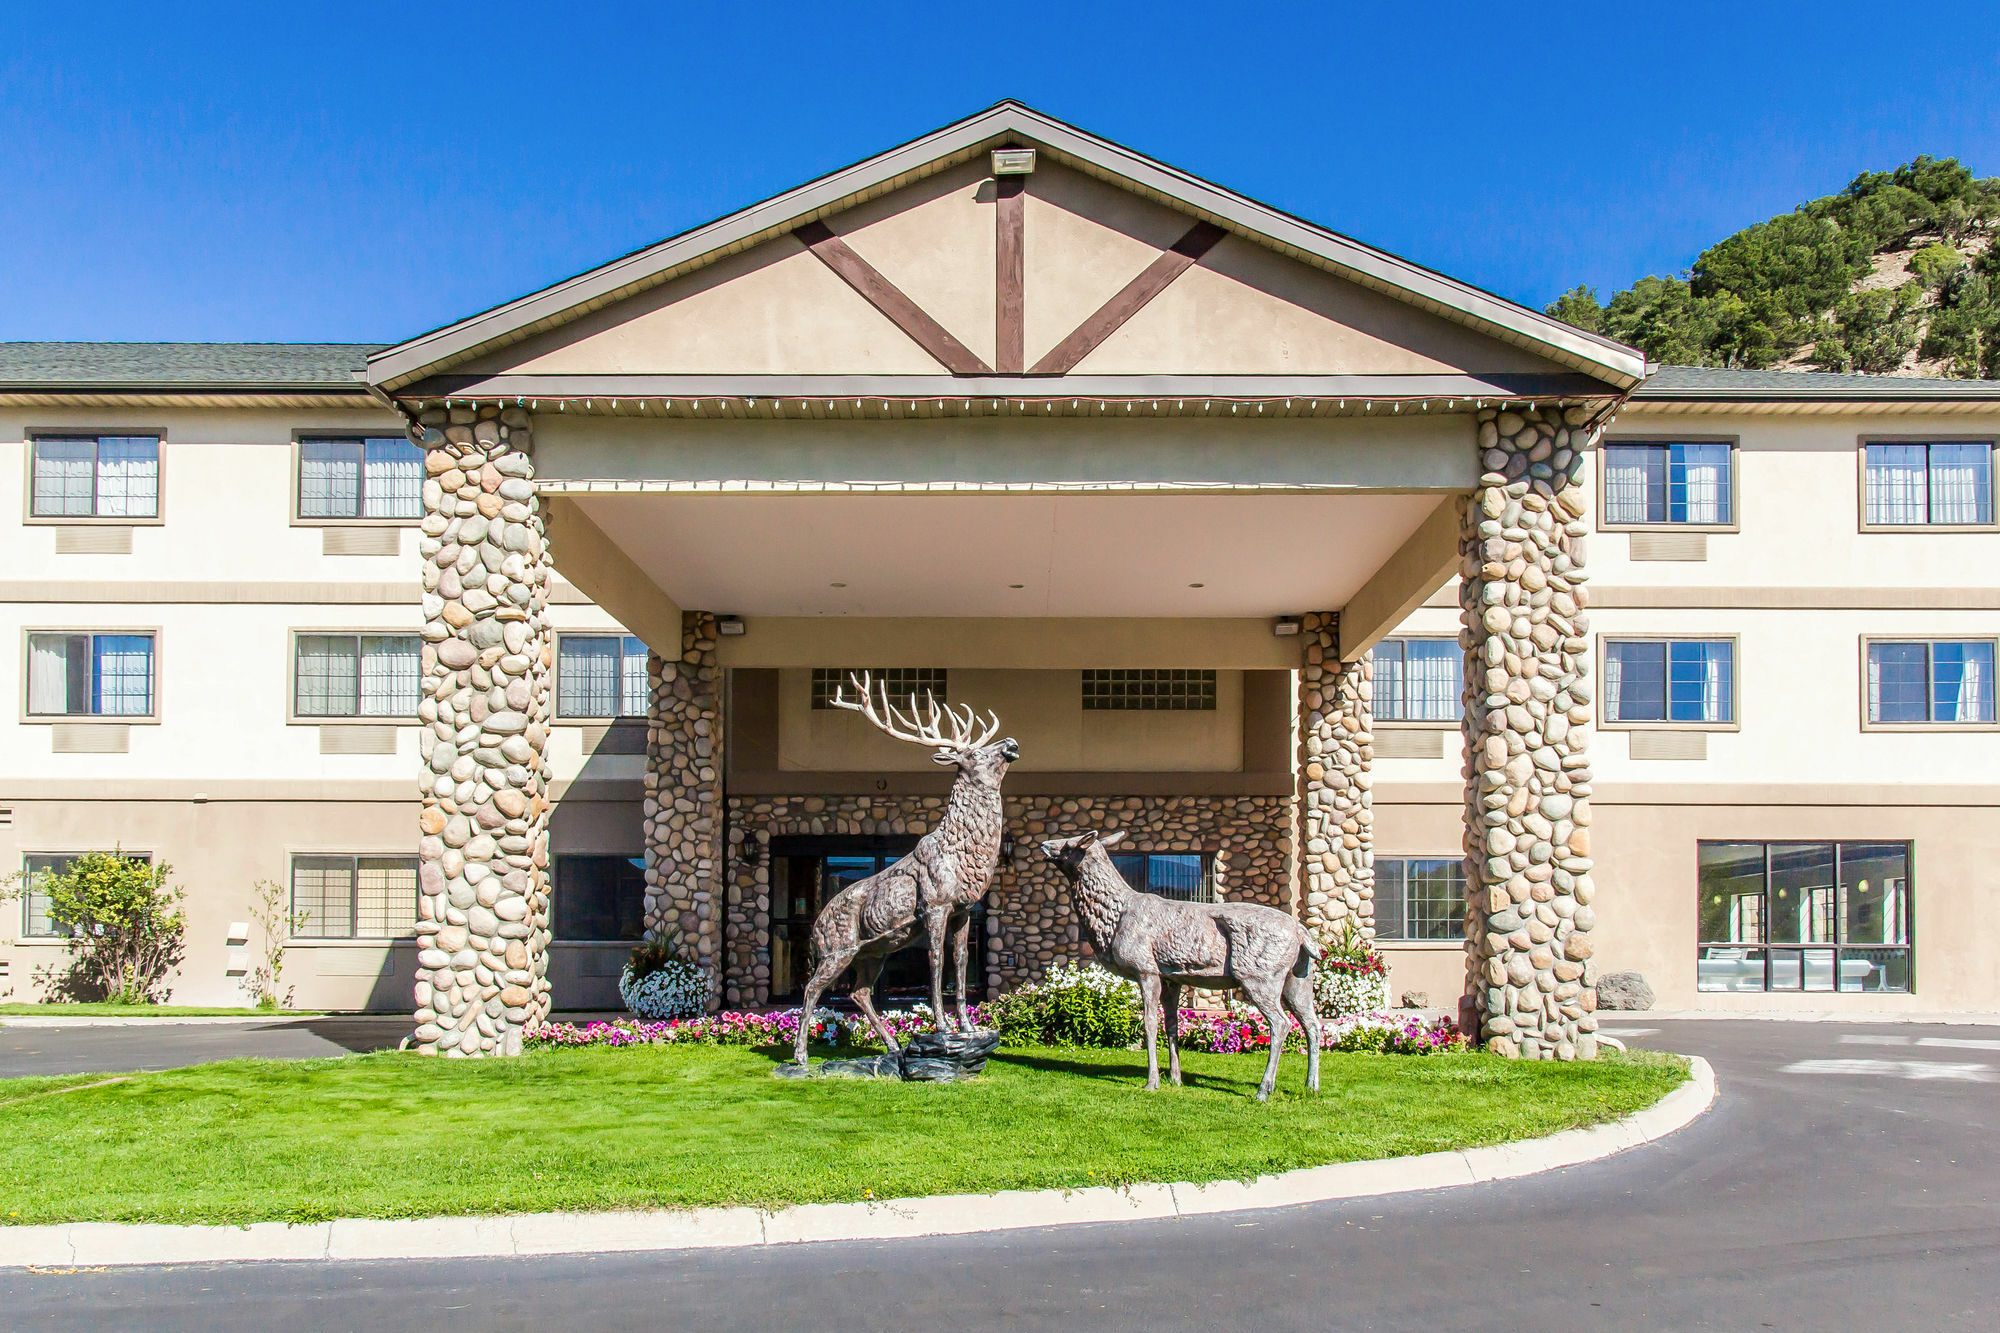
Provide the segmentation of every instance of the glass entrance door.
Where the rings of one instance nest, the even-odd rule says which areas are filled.
[[[808,968],[808,946],[812,925],[823,905],[845,888],[886,868],[914,846],[915,839],[853,838],[778,838],[772,840],[772,1002],[801,1001]],[[889,957],[876,988],[878,1007],[929,998],[929,974],[926,944],[920,939]],[[967,999],[980,999],[984,994],[986,905],[983,901],[972,906],[967,961]],[[845,995],[854,983],[851,969],[833,985],[834,999]],[[947,1004],[953,1000],[953,978],[947,968],[945,983]]]

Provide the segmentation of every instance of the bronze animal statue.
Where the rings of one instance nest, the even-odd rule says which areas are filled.
[[[814,922],[809,943],[809,966],[795,1053],[798,1066],[805,1067],[812,1014],[821,995],[851,963],[855,969],[854,1001],[892,1054],[899,1046],[873,1005],[873,989],[888,955],[922,936],[929,954],[932,1008],[939,1031],[949,1031],[943,1000],[943,970],[948,939],[957,986],[957,1014],[960,1031],[972,1031],[965,1000],[970,907],[985,895],[996,867],[1004,824],[1000,783],[1020,749],[1012,737],[993,743],[1001,724],[990,712],[983,723],[967,705],[962,714],[928,696],[921,707],[912,696],[907,715],[889,703],[885,689],[878,700],[867,673],[850,677],[861,698],[851,701],[841,689],[831,703],[859,713],[892,737],[935,747],[934,762],[957,769],[942,818],[910,853],[883,870],[842,890],[825,905]]]
[[[1104,849],[1124,839],[1123,831],[1102,835],[1093,830],[1040,843],[1042,852],[1068,879],[1077,911],[1090,936],[1098,961],[1110,970],[1137,983],[1141,992],[1148,1061],[1148,1091],[1159,1088],[1157,1028],[1164,1003],[1171,1080],[1179,1086],[1178,1020],[1182,987],[1223,988],[1239,984],[1266,1019],[1272,1038],[1268,1063],[1256,1097],[1266,1101],[1274,1086],[1290,1022],[1287,1011],[1296,1016],[1307,1038],[1307,1090],[1318,1091],[1320,1030],[1311,978],[1322,950],[1295,918],[1278,909],[1247,903],[1190,903],[1138,892],[1129,887]]]

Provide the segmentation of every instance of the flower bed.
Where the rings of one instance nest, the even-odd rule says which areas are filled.
[[[1323,1050],[1380,1052],[1386,1054],[1426,1055],[1467,1049],[1468,1043],[1452,1021],[1444,1017],[1428,1022],[1414,1015],[1366,1014],[1343,1019],[1323,1020],[1320,1045]],[[1227,1053],[1270,1049],[1270,1031],[1260,1012],[1234,1001],[1224,1013],[1182,1009],[1180,1016],[1180,1044],[1184,1050]],[[1287,1038],[1287,1049],[1303,1049],[1304,1036],[1295,1023]]]
[[[583,1024],[545,1023],[529,1029],[525,1035],[527,1045],[555,1047],[662,1045],[750,1046],[789,1045],[796,1040],[802,1009],[795,1008],[764,1013],[731,1011],[708,1016],[658,1021],[625,1018]],[[823,1007],[814,1013],[812,1040],[843,1047],[860,1048],[881,1045],[873,1030],[860,1014],[841,1014]],[[920,1003],[911,1009],[883,1011],[881,1015],[900,1042],[935,1027],[929,1006]],[[974,1004],[967,1009],[976,1026],[984,1026],[988,1019],[983,1006]]]

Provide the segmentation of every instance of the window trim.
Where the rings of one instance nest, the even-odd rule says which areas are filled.
[[[1371,720],[1373,730],[1404,730],[1438,732],[1460,732],[1464,719],[1387,719],[1374,715]],[[1382,642],[1391,641],[1407,642],[1416,641],[1445,642],[1460,648],[1461,711],[1463,709],[1464,653],[1456,633],[1395,633],[1386,635],[1369,649],[1370,656]]]
[[[556,876],[558,858],[585,857],[646,861],[649,854],[643,849],[629,853],[571,849],[558,851],[552,844],[548,852],[549,863],[546,874],[549,892],[551,897],[549,946],[564,945],[579,947],[616,947],[629,950],[646,938],[642,920],[642,935],[637,939],[566,939],[555,935],[554,896],[557,891]],[[642,882],[641,909],[644,917],[644,895]]]
[[[1855,449],[1857,531],[1861,533],[1905,535],[1984,533],[2000,532],[2000,438],[1990,433],[1898,435],[1876,433],[1858,436]],[[1982,443],[1989,445],[1989,482],[1994,520],[1984,524],[1873,524],[1867,518],[1868,483],[1866,451],[1870,444],[1889,445],[1935,444]]]
[[[643,637],[622,629],[610,630],[575,629],[555,631],[555,650],[549,672],[550,710],[550,725],[582,728],[642,724],[648,722],[651,711],[641,713],[585,716],[567,715],[560,712],[562,645],[565,639],[611,638],[616,639],[634,638],[645,644]],[[647,644],[649,697],[651,688],[650,669],[651,649]],[[621,678],[620,699],[622,706],[622,682]]]
[[[1379,950],[1416,951],[1446,951],[1461,954],[1465,947],[1465,937],[1462,929],[1458,936],[1439,939],[1421,939],[1391,938],[1375,934],[1371,938]],[[1384,861],[1438,860],[1459,862],[1465,886],[1469,891],[1471,878],[1466,869],[1466,856],[1463,848],[1445,852],[1427,851],[1376,851],[1371,858],[1371,865]],[[1371,930],[1374,919],[1371,908]]]
[[[1859,635],[1857,693],[1860,728],[1865,733],[1903,733],[1928,734],[1951,733],[1992,733],[2000,730],[2000,691],[1996,691],[1996,722],[1882,722],[1870,720],[1868,702],[1868,664],[1870,647],[1876,643],[1922,643],[1926,644],[1980,642],[1994,645],[1996,672],[2000,672],[2000,635],[1988,634],[1921,633],[1903,634],[1881,633]]]
[[[287,846],[284,852],[286,859],[286,910],[294,911],[296,860],[302,857],[411,860],[417,863],[419,878],[414,893],[410,927],[408,933],[389,936],[313,936],[294,934],[288,936],[285,947],[376,947],[419,944],[422,938],[416,931],[421,919],[416,908],[423,895],[421,880],[422,858],[412,850],[354,850],[350,847],[322,848]]]
[[[20,910],[13,942],[16,945],[44,947],[54,945],[66,946],[74,937],[67,935],[34,935],[26,932],[30,908],[28,886],[25,881],[27,859],[35,857],[77,857],[97,851],[113,850],[129,858],[142,858],[150,865],[158,865],[158,853],[151,850],[91,847],[76,850],[44,851],[25,848],[17,853],[24,878],[19,898]]]
[[[141,626],[113,626],[41,625],[24,626],[19,632],[17,660],[20,664],[19,722],[25,726],[87,725],[160,725],[163,708],[164,677],[162,668],[164,631],[159,625]],[[151,694],[149,714],[36,714],[29,711],[30,679],[30,636],[37,634],[148,635],[153,639]]]
[[[416,638],[419,644],[418,693],[420,703],[423,696],[424,672],[421,655],[426,645],[419,628],[319,627],[289,627],[285,637],[285,725],[306,727],[362,725],[373,726],[418,727],[424,725],[414,711],[406,718],[388,715],[322,716],[297,714],[297,640],[301,635],[390,636]]]
[[[421,527],[426,507],[420,503],[418,514],[408,518],[364,517],[306,517],[301,514],[300,494],[303,444],[312,441],[365,439],[370,438],[408,438],[406,430],[399,424],[383,427],[378,435],[370,425],[346,430],[315,428],[293,430],[289,449],[288,510],[290,526],[296,528],[324,528],[329,527],[406,529]],[[426,468],[423,484],[433,481]],[[420,452],[425,452],[421,445],[416,445]]]
[[[1599,693],[1596,724],[1600,731],[1687,731],[1717,733],[1740,732],[1743,728],[1743,658],[1740,635],[1733,632],[1711,633],[1689,631],[1674,633],[1597,633],[1594,685]],[[1732,721],[1712,722],[1610,720],[1608,716],[1611,701],[1608,690],[1604,688],[1609,646],[1613,643],[1729,642],[1732,649],[1731,693],[1730,706]]]
[[[1696,912],[1694,960],[1698,966],[1703,948],[1750,948],[1765,950],[1765,988],[1757,992],[1701,991],[1697,974],[1696,994],[1715,994],[1868,996],[1872,995],[1918,995],[1917,946],[1917,916],[1914,899],[1918,857],[1916,836],[1873,838],[1858,835],[1823,838],[1802,837],[1774,838],[1708,836],[1695,838]],[[1705,845],[1739,845],[1760,843],[1765,849],[1764,901],[1768,902],[1770,887],[1770,850],[1775,847],[1833,845],[1838,868],[1842,846],[1897,843],[1905,847],[1906,891],[1904,930],[1906,942],[1901,945],[1852,944],[1838,938],[1833,943],[1736,943],[1725,941],[1705,941],[1700,938],[1700,849]],[[1839,967],[1842,951],[1851,948],[1903,949],[1908,957],[1909,983],[1907,990],[1872,992],[1842,989],[1839,985]],[[1835,987],[1829,991],[1774,989],[1769,986],[1773,951],[1803,952],[1812,949],[1832,949],[1835,954]],[[1836,937],[1844,933],[1844,925],[1836,911]]]
[[[1214,890],[1214,899],[1168,899],[1168,901],[1193,902],[1204,905],[1219,905],[1232,901],[1218,876],[1220,849],[1200,847],[1162,847],[1147,845],[1120,844],[1106,853],[1115,860],[1121,857],[1198,857],[1202,864],[1202,880]],[[1164,895],[1149,887],[1133,890],[1149,896],[1165,898]],[[1147,878],[1150,886],[1151,877],[1149,868]]]
[[[1595,530],[1604,533],[1660,532],[1695,532],[1727,534],[1741,533],[1744,495],[1740,462],[1743,451],[1740,435],[1664,434],[1609,437],[1600,440],[1595,448]],[[1608,470],[1604,451],[1608,448],[1625,445],[1669,445],[1676,444],[1724,444],[1730,447],[1731,521],[1724,523],[1663,522],[1615,523],[1609,521],[1606,497]]]
[[[63,527],[156,527],[164,525],[167,505],[167,431],[164,427],[141,426],[71,426],[27,427],[22,433],[25,448],[22,506],[22,521],[25,526]],[[142,436],[155,438],[158,443],[155,514],[149,517],[36,515],[33,511],[35,462],[38,442],[43,439],[93,438]]]

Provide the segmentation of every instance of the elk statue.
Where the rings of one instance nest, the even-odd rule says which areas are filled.
[[[1181,991],[1187,986],[1217,989],[1239,984],[1266,1019],[1272,1038],[1269,1060],[1256,1096],[1265,1102],[1274,1087],[1292,1012],[1307,1036],[1307,1090],[1318,1090],[1320,1027],[1311,980],[1313,966],[1323,951],[1290,913],[1249,903],[1190,903],[1137,892],[1127,884],[1104,849],[1123,840],[1124,832],[1086,832],[1040,843],[1041,851],[1069,881],[1078,915],[1086,927],[1099,963],[1140,986],[1148,1059],[1148,1091],[1159,1088],[1157,1029],[1164,1004],[1171,1081],[1180,1085],[1178,1027]]]
[[[847,887],[826,903],[813,924],[809,945],[809,969],[795,1051],[798,1067],[806,1067],[811,1014],[821,996],[850,964],[855,968],[854,1002],[893,1054],[899,1045],[873,1005],[873,989],[888,955],[921,937],[928,947],[933,1011],[940,1031],[948,1031],[943,995],[944,954],[949,940],[957,986],[957,1016],[961,1032],[973,1030],[964,1004],[970,907],[985,895],[997,863],[1004,823],[1000,783],[1020,749],[1012,737],[993,743],[1001,724],[990,712],[982,722],[967,705],[962,713],[927,696],[922,706],[912,695],[906,715],[864,673],[849,678],[861,697],[856,701],[838,690],[832,705],[858,712],[891,737],[934,747],[933,762],[957,769],[941,820],[908,854],[877,874]]]

